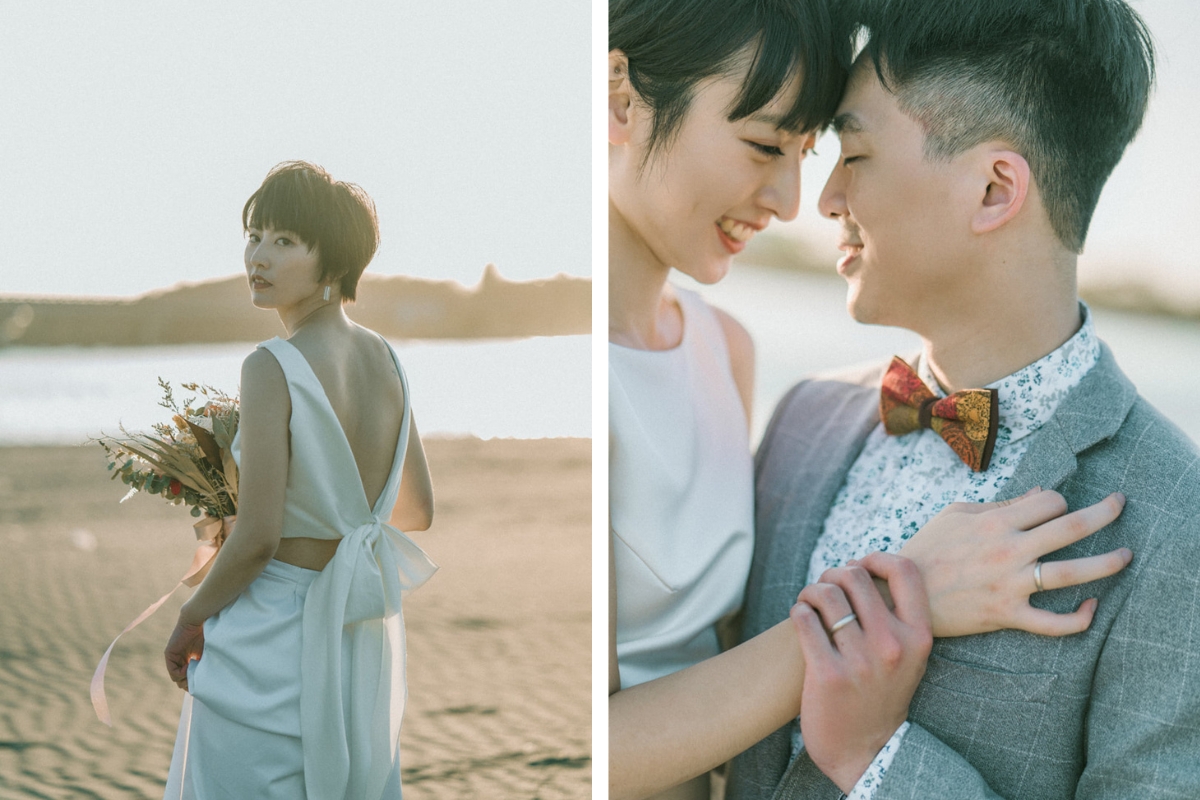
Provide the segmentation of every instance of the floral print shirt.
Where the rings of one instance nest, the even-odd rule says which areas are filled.
[[[979,473],[970,469],[933,430],[923,430],[902,436],[888,436],[881,423],[870,433],[831,508],[810,562],[807,583],[816,582],[825,570],[876,551],[895,552],[929,520],[952,502],[991,502],[1014,473],[1035,432],[1049,420],[1064,397],[1075,388],[1097,362],[1101,351],[1088,308],[1081,302],[1082,326],[1072,338],[1050,354],[989,386],[998,390],[999,418],[997,437],[989,468]],[[850,800],[872,799],[908,727],[907,721],[900,727],[850,793]],[[922,356],[914,367],[922,379],[938,397],[946,395],[933,376],[927,357]],[[793,738],[794,753],[802,746],[798,723]]]

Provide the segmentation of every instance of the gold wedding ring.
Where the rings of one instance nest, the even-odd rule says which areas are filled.
[[[1045,591],[1041,575],[1042,563],[1041,561],[1036,561],[1034,569],[1034,581],[1037,593]]]

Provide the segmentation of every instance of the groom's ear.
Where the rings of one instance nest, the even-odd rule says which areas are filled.
[[[621,50],[612,50],[609,55],[608,78],[609,93],[608,116],[609,143],[613,145],[627,144],[632,140],[630,115],[633,93],[628,74],[628,59]]]
[[[1015,217],[1024,206],[1030,186],[1030,169],[1026,158],[1011,150],[990,147],[981,154],[979,184],[982,188],[982,196],[971,221],[972,233],[981,234],[998,229]]]

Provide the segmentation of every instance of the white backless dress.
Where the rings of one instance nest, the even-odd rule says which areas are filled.
[[[437,569],[421,549],[401,532],[387,524],[398,493],[410,428],[411,406],[407,380],[395,352],[388,346],[404,390],[403,419],[389,478],[373,508],[369,506],[350,445],[323,388],[301,351],[279,337],[259,345],[272,353],[284,371],[291,399],[290,454],[282,536],[341,540],[334,557],[321,572],[273,560],[238,598],[204,623],[205,643],[202,657],[188,666],[189,694],[185,698],[164,799],[244,798],[330,800],[395,800],[400,797],[399,734],[406,698],[404,626],[401,611],[402,595],[424,583]],[[233,456],[241,460],[236,438]]]

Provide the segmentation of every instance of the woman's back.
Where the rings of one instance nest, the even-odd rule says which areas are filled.
[[[328,334],[305,336],[309,331],[304,328],[288,341],[302,354],[321,385],[351,449],[369,505],[374,507],[390,476],[404,413],[405,398],[400,378],[387,345],[375,332],[355,326],[332,336]]]
[[[290,384],[315,379],[313,394],[323,394],[315,404],[318,415],[334,415],[320,435],[332,440],[345,439],[351,459],[328,465],[336,470],[352,470],[351,474],[337,475],[340,487],[357,496],[360,485],[369,509],[374,509],[388,485],[405,442],[400,441],[406,400],[405,390],[388,345],[374,332],[355,326],[315,332],[305,327],[285,343],[306,362],[299,365],[283,351],[275,355],[291,364],[283,368]],[[322,536],[306,536],[300,531],[286,526],[275,557],[282,561],[310,569],[322,569],[333,556],[340,540]],[[315,457],[305,448],[292,441],[290,459]],[[337,442],[322,443],[336,448]]]

